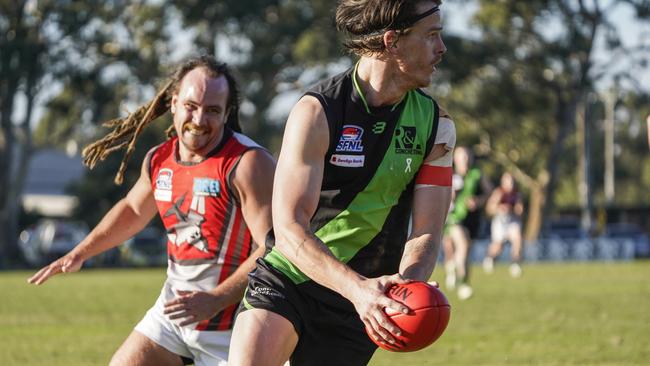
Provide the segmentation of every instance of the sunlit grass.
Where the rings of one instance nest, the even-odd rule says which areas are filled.
[[[429,348],[412,354],[400,354],[378,351],[370,365],[558,365],[646,365],[650,356],[650,261],[637,263],[539,264],[524,267],[524,275],[518,279],[509,278],[506,266],[498,267],[493,275],[486,275],[477,267],[471,277],[475,291],[474,297],[467,301],[459,301],[453,292],[445,290],[452,305],[452,317],[446,333]],[[439,267],[433,277],[443,284]]]
[[[508,276],[506,267],[497,266],[495,274],[488,276],[475,267],[472,277],[475,293],[472,299],[462,302],[457,300],[454,293],[444,289],[452,305],[452,317],[447,331],[433,346],[418,352],[401,354],[378,350],[370,365],[642,365],[650,359],[650,261],[629,263],[539,264],[524,267],[523,278],[513,279]],[[26,284],[27,272],[0,272],[0,285],[3,295],[0,307],[0,365],[106,365],[110,357],[157,297],[165,275],[164,268],[142,270],[85,270],[77,274],[60,276],[39,287]],[[433,278],[443,283],[442,272],[438,267]]]

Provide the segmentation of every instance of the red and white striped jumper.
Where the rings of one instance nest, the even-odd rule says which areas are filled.
[[[173,138],[158,146],[152,153],[150,163],[150,177],[158,210],[167,231],[168,264],[167,279],[161,292],[161,299],[166,302],[177,296],[177,290],[196,291],[206,291],[211,290],[233,273],[250,255],[253,241],[242,215],[241,207],[234,194],[230,182],[232,174],[245,151],[261,147],[244,135],[225,129],[222,141],[203,161],[196,163],[185,163],[178,160],[178,138]],[[238,303],[226,308],[211,319],[197,323],[196,330],[227,330],[232,328]]]

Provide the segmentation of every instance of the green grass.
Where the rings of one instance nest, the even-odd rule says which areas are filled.
[[[76,274],[60,275],[40,286],[27,285],[26,280],[32,272],[18,272],[0,273],[0,287],[4,296],[0,304],[0,365],[106,365],[113,353],[156,299],[164,280],[165,270],[161,268],[148,270],[85,270]]]
[[[538,264],[524,267],[524,276],[518,280],[508,277],[506,267],[497,266],[495,274],[488,276],[475,269],[473,275],[474,297],[463,302],[457,300],[454,293],[445,290],[452,305],[452,317],[447,330],[435,344],[422,351],[402,354],[378,350],[370,364],[376,366],[395,365],[645,365],[650,359],[650,261],[632,263]],[[106,365],[112,354],[155,300],[165,277],[164,269],[143,270],[85,270],[78,274],[60,276],[39,287],[27,285],[28,272],[0,272],[0,288],[3,294],[0,304],[0,364],[8,365]],[[434,278],[442,283],[441,271],[437,268]]]
[[[422,351],[405,354],[390,353],[382,350],[376,353],[371,365],[589,365],[647,365],[650,355],[650,262],[633,263],[547,264],[524,267],[524,274],[519,280],[508,277],[506,266],[497,267],[495,274],[489,276],[476,269],[473,274],[474,297],[467,301],[458,301],[453,292],[445,290],[452,307],[451,319],[447,330],[437,342]],[[442,283],[441,271],[439,267],[433,277]]]

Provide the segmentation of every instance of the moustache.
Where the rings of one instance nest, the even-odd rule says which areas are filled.
[[[188,132],[200,134],[198,133],[205,133],[209,132],[209,129],[204,127],[197,126],[191,123],[187,123],[183,125],[182,130],[184,132]]]

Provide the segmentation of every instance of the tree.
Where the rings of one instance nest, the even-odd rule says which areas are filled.
[[[7,261],[20,256],[16,246],[19,199],[28,161],[34,146],[32,136],[32,126],[37,103],[45,103],[48,110],[40,126],[41,137],[36,141],[42,145],[59,144],[74,136],[83,136],[84,127],[119,112],[119,101],[132,94],[127,88],[118,89],[116,85],[127,80],[132,86],[138,80],[149,80],[159,67],[157,40],[164,36],[162,29],[165,23],[163,5],[148,5],[144,2],[129,3],[119,0],[110,1],[0,0],[0,170],[9,173],[0,175],[0,257]],[[18,108],[21,100],[24,107]]]
[[[559,177],[566,172],[575,172],[575,165],[564,164],[569,153],[566,148],[569,137],[574,133],[577,117],[583,114],[588,95],[594,92],[596,83],[612,74],[607,71],[612,63],[621,59],[617,55],[624,55],[631,63],[627,69],[629,79],[633,79],[634,71],[646,66],[632,56],[648,50],[625,48],[615,25],[610,17],[614,8],[626,6],[632,8],[639,19],[647,20],[650,13],[650,6],[646,0],[610,1],[599,0],[587,1],[552,0],[526,1],[507,0],[499,1],[480,0],[474,23],[481,32],[480,38],[471,43],[481,51],[461,48],[449,52],[458,52],[456,58],[474,57],[481,52],[480,64],[469,72],[459,73],[465,77],[457,81],[448,97],[449,109],[456,113],[460,138],[476,142],[479,152],[486,155],[502,169],[510,170],[515,177],[530,193],[529,211],[526,237],[531,240],[537,236],[544,218],[552,211]],[[610,58],[601,62],[593,56],[600,35],[604,38]]]

